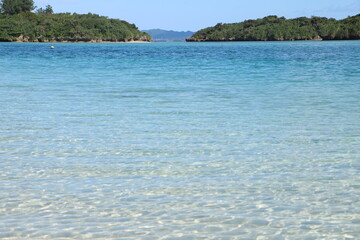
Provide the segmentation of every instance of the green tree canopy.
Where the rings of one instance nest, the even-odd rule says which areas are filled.
[[[52,14],[51,8],[47,7],[36,14],[32,12],[24,12],[12,15],[6,14],[0,14],[0,41],[13,42],[11,41],[30,42],[101,42],[105,41],[114,42],[139,41],[151,41],[150,35],[142,32],[133,24],[117,19],[112,19],[94,14],[78,14],[64,13]]]
[[[298,40],[339,40],[360,39],[360,13],[358,15],[341,20],[336,20],[332,18],[319,17],[315,16],[311,18],[303,17],[292,19],[287,19],[283,17],[278,17],[273,15],[260,19],[243,21],[245,22],[227,24],[218,24],[213,27],[206,28],[199,31],[186,41],[267,41]]]
[[[7,14],[11,15],[18,14],[23,12],[27,12],[31,11],[35,9],[33,0],[1,0],[0,5],[1,12]]]
[[[41,8],[37,9],[36,12],[38,14],[52,14],[54,13],[53,9],[51,5],[48,5],[44,8],[46,9]]]

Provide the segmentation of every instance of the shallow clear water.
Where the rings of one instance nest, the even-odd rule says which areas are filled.
[[[360,41],[340,41],[332,42],[222,43],[86,44],[56,44],[52,51],[49,44],[26,44],[0,43],[0,239],[352,239],[360,239]]]

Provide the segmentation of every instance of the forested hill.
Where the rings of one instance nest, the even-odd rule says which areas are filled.
[[[54,14],[50,5],[45,9],[40,9],[35,13],[28,11],[11,13],[0,13],[0,41],[11,42],[15,41],[22,42],[108,42],[151,41],[151,36],[146,33],[139,31],[137,27],[133,24],[129,24],[128,22],[116,19],[112,19],[94,14],[78,14],[64,13]]]
[[[306,40],[356,40],[360,39],[360,14],[341,20],[337,20],[332,18],[318,17],[307,18],[303,17],[292,19],[287,19],[283,17],[269,16],[261,19],[249,20],[240,23],[226,24],[217,24],[216,26],[203,29],[197,32],[191,37],[186,40],[189,41],[260,41]]]

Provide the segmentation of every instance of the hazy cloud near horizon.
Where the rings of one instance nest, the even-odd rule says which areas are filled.
[[[67,12],[88,13],[90,12],[114,18],[119,18],[135,24],[141,29],[155,29],[157,28],[169,30],[184,31],[196,31],[202,28],[212,26],[220,22],[226,23],[239,22],[248,19],[252,19],[261,18],[270,15],[284,16],[290,18],[305,16],[309,17],[314,15],[318,16],[331,17],[339,19],[344,18],[350,15],[355,15],[360,13],[360,0],[305,0],[299,1],[277,0],[254,0],[250,1],[238,0],[224,0],[220,2],[217,0],[185,0],[172,2],[167,0],[154,0],[150,1],[142,0],[133,1],[111,0],[105,0],[101,1],[95,0],[35,0],[36,7],[43,7],[48,4],[52,5],[55,12]]]

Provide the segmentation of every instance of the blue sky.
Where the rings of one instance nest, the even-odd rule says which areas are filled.
[[[274,15],[283,16],[290,18],[305,16],[310,17],[314,15],[319,16],[332,17],[339,19],[360,13],[360,0],[184,0],[178,1],[160,0],[73,0],[35,0],[36,7],[43,7],[48,4],[52,5],[55,12],[60,12],[95,13],[113,18],[119,18],[135,24],[142,30],[157,28],[172,30],[184,31],[189,30],[194,31],[220,23],[228,23],[239,22],[248,19],[262,18],[268,15]]]

